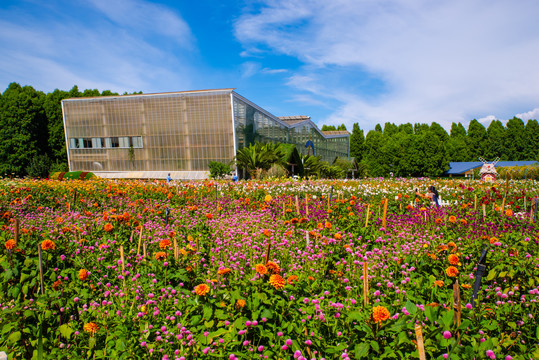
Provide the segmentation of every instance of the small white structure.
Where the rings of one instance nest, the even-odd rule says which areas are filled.
[[[499,162],[499,157],[498,157],[491,163],[489,163],[481,157],[479,157],[479,160],[483,162],[483,166],[481,168],[479,172],[482,181],[491,182],[495,181],[497,178],[497,172],[495,168],[495,164]]]

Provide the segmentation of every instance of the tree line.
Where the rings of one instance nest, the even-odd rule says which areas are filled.
[[[387,122],[383,127],[379,124],[365,135],[357,123],[353,124],[350,143],[350,156],[373,176],[388,176],[391,172],[395,176],[440,176],[447,170],[449,161],[477,161],[480,156],[488,160],[492,160],[498,157],[502,160],[539,160],[539,123],[535,120],[528,120],[525,124],[521,119],[514,117],[505,124],[498,120],[492,120],[487,129],[474,118],[469,124],[467,129],[460,123],[453,123],[449,133],[435,121],[430,124],[409,123],[397,125]],[[22,86],[17,83],[11,83],[5,91],[0,94],[0,176],[23,176],[29,174],[33,176],[50,171],[67,171],[67,156],[61,104],[61,100],[68,98],[119,95],[108,90],[100,92],[96,89],[87,89],[81,92],[76,85],[69,91],[58,90],[48,93],[36,90],[30,86]],[[347,130],[343,124],[337,127],[324,125],[322,131]]]
[[[107,96],[119,94],[107,90],[100,92],[96,89],[87,89],[81,92],[76,85],[69,91],[57,90],[47,93],[37,90],[30,86],[22,86],[14,81],[0,96],[0,176],[22,176],[30,174],[32,176],[47,176],[49,171],[67,171],[67,158],[66,145],[62,114],[61,101],[66,98]]]

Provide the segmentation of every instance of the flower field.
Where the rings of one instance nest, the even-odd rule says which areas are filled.
[[[418,359],[425,354],[428,359],[539,359],[539,224],[533,203],[539,193],[539,182],[519,181],[488,184],[467,180],[373,179],[356,181],[186,182],[171,185],[161,182],[93,180],[89,181],[0,180],[0,349],[11,358],[90,359]],[[415,199],[413,188],[424,189],[434,183],[447,206],[432,209],[425,199]],[[485,252],[486,268],[474,302],[472,298],[480,256]]]

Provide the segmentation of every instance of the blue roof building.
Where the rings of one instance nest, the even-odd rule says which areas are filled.
[[[458,175],[466,175],[472,172],[473,170],[481,168],[485,164],[479,160],[475,162],[449,162],[449,170],[444,173],[449,176]],[[500,167],[526,166],[535,165],[539,165],[538,161],[499,161],[493,165],[497,168]]]

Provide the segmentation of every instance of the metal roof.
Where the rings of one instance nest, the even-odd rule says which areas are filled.
[[[450,169],[444,173],[448,175],[453,175],[462,174],[466,172],[474,169],[479,168],[485,163],[479,161],[475,162],[450,162],[449,165]],[[537,161],[500,161],[495,164],[495,168],[501,167],[524,166],[534,165],[538,164]]]

